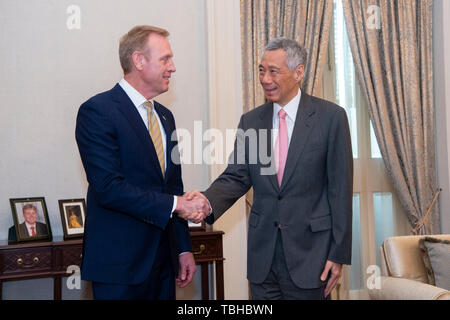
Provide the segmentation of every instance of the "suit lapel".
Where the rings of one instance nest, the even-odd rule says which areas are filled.
[[[267,130],[268,134],[267,141],[267,154],[270,159],[270,165],[275,164],[274,156],[273,151],[272,135],[273,123],[273,103],[268,103],[265,108],[260,114],[261,124],[258,129],[262,129]],[[278,182],[276,172],[275,174],[266,176],[270,182],[277,191],[279,190]]]
[[[314,123],[315,118],[314,116],[315,112],[309,95],[302,92],[301,100],[299,106],[293,131],[289,147],[286,164],[280,189],[282,191],[285,187],[289,179],[293,174],[297,163],[303,151]]]
[[[119,84],[115,84],[117,85],[113,88],[113,100],[118,104],[118,108],[127,120],[144,146],[149,152],[144,152],[150,155],[150,161],[159,165],[159,161],[150,135],[139,113],[134,105],[123,89],[121,88]],[[160,177],[163,179],[161,170],[159,170]]]

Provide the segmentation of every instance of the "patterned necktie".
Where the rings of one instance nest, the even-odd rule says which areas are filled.
[[[32,235],[33,237],[36,236],[35,227],[31,227]]]
[[[279,118],[279,128],[278,135],[275,146],[275,150],[277,173],[278,181],[280,187],[281,185],[286,162],[288,150],[288,133],[286,121],[286,112],[282,109],[278,112]]]
[[[148,127],[156,152],[160,165],[163,176],[164,178],[165,172],[165,158],[160,127],[155,113],[154,108],[151,102],[149,101],[145,102],[145,104],[147,107],[148,123]]]

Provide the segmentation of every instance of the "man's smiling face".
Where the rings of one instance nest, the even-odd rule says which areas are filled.
[[[259,66],[259,79],[267,99],[272,102],[277,103],[284,106],[297,95],[300,81],[302,80],[304,73],[304,66],[302,65],[297,66],[294,70],[290,70],[287,65],[286,58],[286,52],[282,49],[278,49],[265,52]]]

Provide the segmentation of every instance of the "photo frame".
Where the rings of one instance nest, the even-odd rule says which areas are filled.
[[[86,215],[86,207],[84,199],[65,199],[63,200],[58,200],[63,228],[64,235],[64,239],[82,238],[84,234],[84,230]]]
[[[17,242],[40,241],[52,241],[52,234],[46,203],[44,197],[31,197],[29,198],[14,198],[10,199],[10,203],[14,222],[14,226]]]

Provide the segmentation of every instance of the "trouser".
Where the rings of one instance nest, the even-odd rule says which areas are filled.
[[[325,300],[324,293],[327,281],[324,282],[321,287],[312,289],[304,289],[299,287],[292,281],[287,266],[284,254],[281,235],[281,231],[279,229],[278,232],[272,265],[269,273],[266,279],[261,284],[251,283],[250,284],[252,299],[257,300]]]
[[[149,277],[142,283],[135,285],[125,285],[93,282],[92,284],[94,299],[97,300],[171,300],[175,299],[175,278],[174,267],[171,258],[170,244],[167,228],[161,237],[156,256]]]

